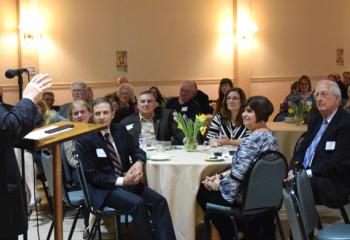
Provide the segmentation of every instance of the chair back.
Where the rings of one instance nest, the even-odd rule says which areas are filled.
[[[53,156],[51,151],[47,149],[43,149],[41,153],[43,167],[45,176],[48,184],[49,192],[51,196],[54,196],[54,192],[53,171]],[[65,178],[65,173],[63,173],[62,176],[62,182],[63,180],[62,187],[62,200],[70,205],[76,205],[79,200],[75,194],[71,196],[75,196],[74,199],[75,204],[71,201],[70,196],[70,192],[78,192],[77,189],[71,190],[69,188],[66,183],[67,181]],[[60,158],[65,157],[65,153],[61,152],[62,154]],[[64,162],[64,160],[61,161]]]
[[[301,213],[299,202],[299,201],[293,189],[291,188],[284,188],[283,191],[283,200],[286,211],[288,218],[290,229],[294,240],[295,239],[304,240],[308,240],[308,235],[306,232],[302,218]]]
[[[257,211],[261,209],[271,208],[273,210],[279,209],[282,204],[282,198],[283,180],[286,176],[287,172],[287,162],[285,158],[281,153],[277,151],[273,151],[269,150],[261,154],[259,158],[256,160],[248,171],[248,174],[246,186],[244,187],[242,212],[253,211],[251,212]]]
[[[74,182],[72,174],[70,165],[69,164],[66,156],[66,152],[63,143],[61,146],[61,156],[63,171],[65,181],[65,185],[74,185]]]
[[[51,151],[47,149],[43,149],[41,152],[41,156],[43,168],[45,176],[48,186],[50,196],[54,196],[54,192],[53,173],[53,157]]]
[[[296,174],[295,179],[295,183],[296,191],[299,201],[300,205],[301,215],[303,219],[305,229],[307,233],[309,233],[316,227],[321,226],[319,218],[315,204],[313,196],[313,193],[310,181],[305,170],[301,170]]]
[[[82,189],[84,196],[85,203],[88,209],[93,213],[95,213],[95,211],[93,208],[91,199],[88,188],[88,183],[87,183],[84,171],[83,166],[81,162],[78,157],[77,169],[76,167],[76,169],[78,174],[79,182],[80,180],[80,185]]]

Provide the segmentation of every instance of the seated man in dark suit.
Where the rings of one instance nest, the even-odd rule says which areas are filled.
[[[173,111],[168,109],[164,109],[160,107],[156,108],[156,101],[154,96],[152,92],[148,91],[143,91],[145,92],[140,93],[137,100],[137,107],[140,113],[135,113],[122,120],[121,124],[125,126],[128,131],[133,137],[134,143],[138,145],[140,137],[147,139],[153,139],[167,141],[172,141],[172,144],[176,144],[178,145],[183,144],[183,139],[184,137],[180,129],[178,129],[177,124],[173,118]]]
[[[319,113],[310,122],[305,136],[293,157],[291,165],[292,170],[295,166],[295,162],[298,161],[303,164],[310,178],[316,204],[326,205],[330,207],[341,207],[346,201],[350,192],[350,148],[348,143],[350,138],[350,114],[340,107],[341,97],[340,89],[336,83],[328,80],[321,80],[317,85],[315,92],[315,97],[316,103]],[[293,173],[291,170],[288,175],[289,180],[293,177]]]
[[[86,135],[76,140],[76,146],[78,154],[84,169],[89,187],[92,203],[95,209],[99,209],[104,206],[111,207],[118,210],[130,211],[134,218],[135,225],[136,229],[137,239],[153,239],[155,234],[156,239],[170,240],[175,239],[175,235],[169,210],[166,199],[156,192],[141,183],[143,172],[143,167],[146,161],[146,155],[132,140],[131,136],[122,125],[110,125],[114,114],[110,102],[104,98],[99,98],[94,101],[93,108],[93,114],[95,122],[108,126],[108,128],[99,132]],[[150,219],[153,221],[151,226]]]
[[[174,110],[182,114],[184,114],[188,117],[195,120],[195,116],[201,113],[201,109],[199,104],[193,99],[193,95],[195,92],[195,87],[193,81],[184,81],[181,85],[179,95],[179,97],[175,97],[168,100],[166,104],[166,108]]]

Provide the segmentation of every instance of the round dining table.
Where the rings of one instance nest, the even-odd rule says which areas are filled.
[[[207,176],[226,170],[230,165],[232,157],[228,154],[216,159],[209,158],[216,151],[221,153],[224,149],[216,148],[211,148],[208,146],[198,146],[198,150],[194,152],[188,152],[178,145],[176,149],[160,152],[155,151],[147,152],[148,160],[146,166],[146,175],[148,186],[162,195],[167,199],[177,239],[180,240],[195,240],[196,227],[203,219],[203,213],[196,201],[196,197],[201,181]]]
[[[300,137],[307,129],[307,125],[297,125],[293,123],[281,122],[268,122],[267,124],[268,128],[272,130],[272,131],[275,135],[277,139],[281,153],[283,153],[286,158],[289,163],[293,155],[295,145]]]

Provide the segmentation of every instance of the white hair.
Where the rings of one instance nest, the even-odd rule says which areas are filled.
[[[321,80],[317,83],[320,84],[325,84],[329,86],[332,93],[333,94],[339,97],[340,99],[341,97],[341,91],[337,83],[333,81],[329,80]]]

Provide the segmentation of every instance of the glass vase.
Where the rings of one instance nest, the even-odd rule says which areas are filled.
[[[191,152],[193,152],[197,150],[197,139],[195,138],[189,138],[191,139],[186,139],[185,142],[184,146],[185,146],[186,151]]]
[[[301,126],[304,122],[303,116],[295,116],[294,119],[294,123],[299,126],[300,124]]]

